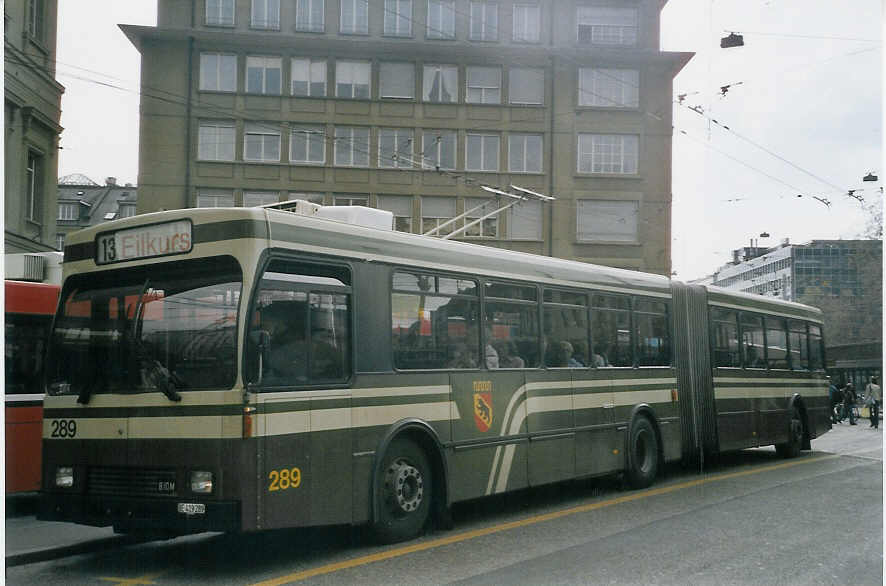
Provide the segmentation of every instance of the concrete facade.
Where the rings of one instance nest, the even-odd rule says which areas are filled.
[[[5,124],[4,216],[5,224],[4,246],[7,253],[55,250],[55,185],[57,177],[59,136],[62,129],[59,124],[61,95],[65,89],[55,81],[57,0],[8,0],[4,5],[5,32],[4,37],[5,66],[4,70]]]
[[[558,198],[553,203],[526,203],[483,221],[460,238],[503,248],[670,275],[671,201],[672,78],[692,55],[659,51],[660,0],[619,2],[560,0],[473,2],[466,0],[375,0],[354,3],[349,0],[159,0],[157,27],[120,26],[143,55],[138,213],[202,205],[244,205],[302,197],[330,205],[362,204],[394,211],[397,229],[420,233],[487,200],[482,216],[498,205],[479,185],[507,188],[512,184]],[[310,69],[311,81],[325,80],[325,93],[303,83]],[[436,154],[454,144],[454,158]]]

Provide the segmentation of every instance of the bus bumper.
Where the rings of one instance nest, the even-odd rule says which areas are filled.
[[[113,526],[116,532],[156,531],[183,534],[206,532],[236,532],[241,531],[240,502],[199,502],[193,499],[143,499],[119,497],[91,497],[80,495],[49,493],[40,493],[37,518],[41,520],[69,522],[98,527]],[[185,509],[189,512],[178,512]]]

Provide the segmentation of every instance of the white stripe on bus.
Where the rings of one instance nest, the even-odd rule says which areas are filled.
[[[822,324],[823,322],[821,317],[815,317],[808,315],[801,315],[775,311],[768,309],[764,309],[756,307],[752,307],[737,305],[724,302],[714,301],[710,301],[709,304],[713,306],[735,309],[747,312],[758,312],[767,315],[772,315],[813,322],[817,324]]]

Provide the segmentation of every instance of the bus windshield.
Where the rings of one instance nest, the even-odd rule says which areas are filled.
[[[81,402],[87,402],[92,394],[106,392],[162,392],[172,400],[179,400],[178,392],[193,389],[225,389],[233,386],[236,376],[236,328],[242,278],[238,264],[230,256],[211,259],[147,265],[139,268],[77,275],[66,281],[51,337],[47,381],[49,394],[77,394]]]

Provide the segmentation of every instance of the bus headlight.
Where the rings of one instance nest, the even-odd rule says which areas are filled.
[[[55,486],[62,488],[71,488],[74,483],[73,467],[68,466],[56,467],[55,482]]]
[[[190,478],[191,491],[194,493],[208,494],[213,492],[213,476],[212,472],[206,471],[192,471]]]

